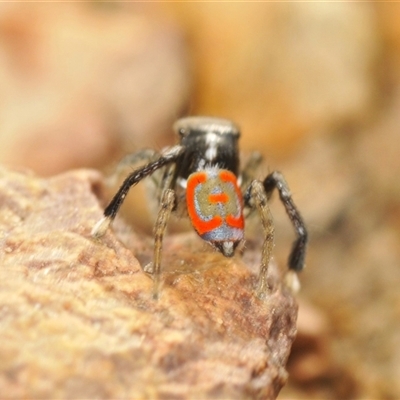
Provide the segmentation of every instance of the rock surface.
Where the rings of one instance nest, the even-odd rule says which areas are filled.
[[[134,233],[119,220],[100,241],[90,238],[91,229],[102,213],[100,201],[103,191],[101,174],[91,170],[77,170],[48,179],[40,179],[31,174],[15,172],[2,169],[0,173],[0,353],[0,393],[7,398],[217,398],[275,398],[287,379],[285,366],[296,331],[297,306],[293,296],[280,285],[280,274],[275,265],[271,265],[270,278],[275,290],[264,302],[254,296],[256,263],[249,268],[246,264],[258,258],[250,249],[244,262],[240,258],[226,259],[203,246],[194,234],[169,236],[164,248],[164,283],[160,300],[152,300],[152,280],[142,271],[138,258],[144,263],[151,257],[152,240]]]

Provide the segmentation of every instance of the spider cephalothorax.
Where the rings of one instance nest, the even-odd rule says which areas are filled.
[[[275,171],[271,173],[262,181],[253,178],[253,174],[262,160],[257,152],[249,159],[243,170],[239,172],[239,158],[238,141],[240,133],[236,125],[227,120],[207,117],[187,117],[177,121],[173,127],[180,137],[179,144],[165,149],[159,154],[151,150],[144,150],[129,156],[129,162],[148,161],[145,165],[137,169],[127,177],[114,197],[104,211],[104,216],[94,227],[92,234],[97,237],[103,235],[115,217],[130,188],[146,177],[161,171],[161,178],[157,181],[160,188],[160,206],[154,230],[155,242],[152,269],[154,276],[154,297],[158,297],[161,267],[161,250],[163,237],[171,212],[179,210],[188,215],[194,229],[202,239],[208,242],[227,257],[233,256],[236,248],[244,239],[244,209],[257,208],[261,220],[264,235],[258,292],[262,297],[268,289],[266,278],[272,251],[274,230],[268,202],[273,190],[277,188],[281,200],[293,225],[297,235],[289,257],[289,270],[292,274],[303,269],[307,239],[307,232],[300,214],[294,204],[287,184],[280,172]]]

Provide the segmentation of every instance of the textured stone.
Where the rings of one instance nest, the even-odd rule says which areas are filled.
[[[164,283],[160,300],[152,300],[152,280],[142,270],[138,260],[145,264],[152,255],[152,240],[135,234],[118,220],[100,241],[90,238],[91,227],[101,217],[102,177],[96,171],[78,170],[48,179],[2,169],[0,175],[0,338],[0,393],[9,398],[103,398],[107,397],[154,398],[275,398],[287,378],[285,366],[296,330],[297,305],[291,294],[281,287],[280,274],[275,265],[271,264],[270,279],[275,291],[263,301],[254,296],[258,253],[248,252],[244,261],[238,256],[233,259],[226,259],[203,244],[194,234],[173,235],[166,240],[164,252]]]

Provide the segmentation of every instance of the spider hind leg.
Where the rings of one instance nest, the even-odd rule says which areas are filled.
[[[251,183],[244,196],[246,205],[250,207],[255,207],[258,211],[261,221],[264,234],[264,241],[262,247],[262,253],[260,269],[258,281],[257,294],[260,298],[264,298],[269,293],[270,289],[267,281],[268,275],[268,267],[272,256],[272,252],[274,244],[274,227],[270,210],[268,204],[268,199],[263,186],[262,182],[254,179]]]
[[[268,199],[270,198],[274,189],[277,189],[279,194],[280,199],[283,204],[296,233],[297,237],[293,244],[288,260],[288,264],[289,270],[286,274],[285,279],[286,284],[292,291],[297,292],[300,286],[297,275],[304,267],[305,261],[306,248],[308,239],[308,234],[302,216],[293,202],[290,190],[282,174],[278,171],[274,171],[268,175],[263,182],[263,185]]]
[[[158,299],[160,288],[161,262],[161,258],[163,238],[166,230],[166,227],[175,204],[175,195],[173,189],[166,189],[163,193],[161,198],[160,207],[157,218],[154,228],[154,252],[152,265],[146,267],[146,272],[153,273],[153,298]]]
[[[297,238],[293,243],[288,262],[289,269],[298,272],[300,272],[304,267],[306,248],[308,238],[308,234],[302,216],[293,202],[290,190],[282,174],[278,171],[274,171],[267,176],[263,183],[268,198],[270,198],[273,190],[276,188],[278,190],[280,199],[283,204],[296,233]]]

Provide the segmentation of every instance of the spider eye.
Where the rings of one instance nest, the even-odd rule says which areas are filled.
[[[188,130],[184,128],[180,128],[178,131],[178,132],[181,137],[188,136],[186,135],[190,132]]]
[[[176,132],[182,137],[187,137],[190,133],[194,132],[201,133],[207,133],[212,132],[221,135],[231,135],[235,137],[239,137],[240,133],[239,129],[232,121],[224,119],[219,118],[207,117],[188,117],[179,119],[173,126],[175,132]]]

